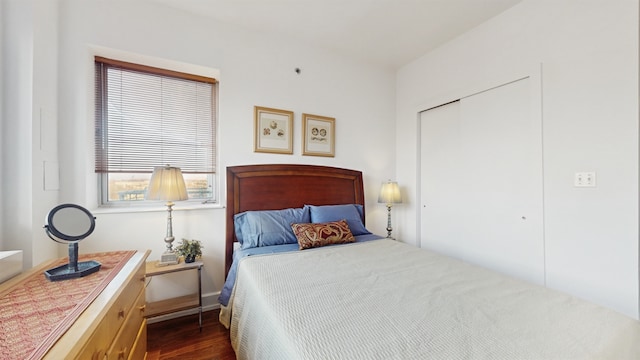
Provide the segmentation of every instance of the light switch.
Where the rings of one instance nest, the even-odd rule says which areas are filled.
[[[577,172],[575,173],[574,182],[574,187],[595,187],[596,185],[596,173],[594,172]]]

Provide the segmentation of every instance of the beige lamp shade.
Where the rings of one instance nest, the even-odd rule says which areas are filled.
[[[155,167],[150,181],[146,195],[146,200],[162,200],[171,201],[186,200],[188,199],[188,195],[184,179],[180,168],[167,165],[162,167]]]
[[[389,181],[382,183],[382,186],[379,195],[378,199],[378,203],[392,204],[397,203],[402,203],[401,193],[397,182]]]

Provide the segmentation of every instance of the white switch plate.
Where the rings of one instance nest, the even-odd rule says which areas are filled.
[[[596,173],[594,172],[577,172],[575,173],[574,182],[574,187],[595,187],[596,185]]]

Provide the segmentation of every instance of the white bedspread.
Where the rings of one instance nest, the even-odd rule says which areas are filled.
[[[390,240],[381,240],[364,243],[330,247],[273,255],[250,257],[240,263],[236,285],[229,306],[231,310],[231,341],[239,359],[573,359],[640,359],[640,323],[613,311],[540,286],[530,284],[412,246]]]

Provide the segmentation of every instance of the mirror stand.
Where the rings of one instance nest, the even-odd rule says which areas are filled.
[[[97,272],[100,268],[101,264],[93,260],[82,262],[78,262],[78,242],[68,244],[69,263],[45,271],[45,276],[52,281],[63,280],[81,277]]]
[[[53,208],[46,217],[44,228],[47,235],[54,241],[60,243],[68,244],[68,249],[69,263],[44,271],[47,280],[54,281],[70,279],[82,277],[99,271],[101,264],[94,260],[78,262],[78,243],[92,233],[95,227],[95,217],[86,209],[81,206],[74,204],[62,204]]]

